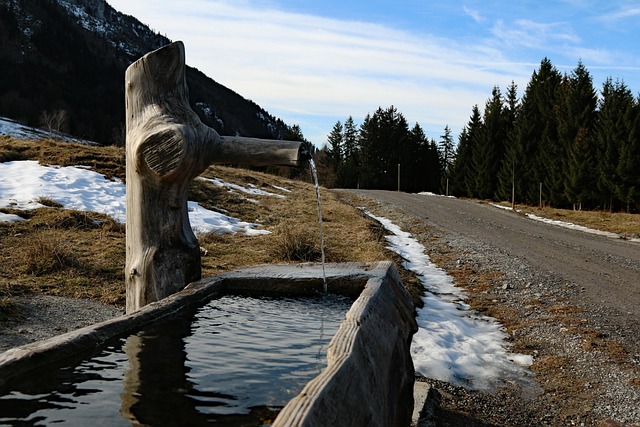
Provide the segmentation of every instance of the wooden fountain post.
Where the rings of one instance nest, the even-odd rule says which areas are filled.
[[[306,148],[303,143],[297,142],[236,137],[222,137],[214,130],[203,124],[189,105],[185,73],[185,53],[183,42],[175,42],[148,54],[133,63],[126,71],[126,264],[125,268],[126,294],[126,312],[130,313],[149,303],[157,301],[182,289],[189,283],[201,279],[200,247],[188,221],[187,192],[190,182],[212,163],[236,163],[258,165],[282,165],[295,166],[304,159]]]

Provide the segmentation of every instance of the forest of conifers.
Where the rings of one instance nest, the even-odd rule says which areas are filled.
[[[412,192],[427,191],[464,197],[510,201],[514,195],[516,203],[537,204],[541,202],[558,208],[599,209],[634,212],[640,210],[640,101],[622,81],[609,79],[603,83],[599,96],[588,71],[581,62],[568,74],[561,74],[546,57],[532,76],[520,100],[517,96],[517,87],[513,82],[503,95],[497,85],[482,110],[475,106],[455,145],[447,125],[439,142],[428,139],[418,123],[411,129],[401,113],[393,106],[368,115],[358,128],[350,116],[344,123],[337,122],[330,134],[322,157],[324,166],[331,172],[327,184],[334,187],[384,189]]]

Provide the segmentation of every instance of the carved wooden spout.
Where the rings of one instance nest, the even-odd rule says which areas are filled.
[[[190,182],[212,163],[237,163],[257,165],[282,165],[297,166],[306,154],[304,143],[297,142],[237,137],[222,137],[214,130],[203,124],[189,105],[185,73],[185,53],[183,42],[175,42],[148,54],[133,63],[125,72],[126,84],[126,259],[125,276],[127,291],[126,312],[131,312],[151,302],[157,301],[182,289],[189,283],[201,278],[200,248],[189,222],[187,207],[187,192]]]

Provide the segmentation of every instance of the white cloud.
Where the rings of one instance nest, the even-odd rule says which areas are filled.
[[[484,22],[484,19],[478,11],[469,8],[465,5],[463,8],[465,14],[466,14],[472,18],[475,22],[480,23]]]
[[[606,21],[617,21],[629,18],[636,17],[640,16],[640,8],[635,5],[630,7],[623,7],[618,10],[617,11],[603,16],[602,19]]]
[[[492,29],[492,34],[499,40],[507,45],[538,49],[553,49],[553,46],[559,43],[564,44],[577,44],[581,42],[580,37],[574,33],[566,23],[540,23],[525,19],[519,19],[514,21],[511,25],[505,24],[503,20],[498,20]]]

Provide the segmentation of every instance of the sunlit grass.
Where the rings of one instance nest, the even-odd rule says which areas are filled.
[[[29,211],[3,209],[7,213],[18,214],[28,220],[16,223],[0,223],[0,299],[0,312],[11,314],[12,295],[34,292],[63,296],[88,298],[111,304],[123,305],[125,300],[124,268],[125,260],[125,227],[102,214],[64,210],[52,200],[40,199],[46,207]],[[307,181],[294,180],[245,169],[215,166],[206,170],[202,175],[245,186],[251,185],[286,197],[255,196],[214,186],[201,180],[195,180],[190,188],[189,198],[209,209],[216,210],[244,221],[255,223],[272,234],[258,236],[209,234],[198,237],[203,255],[202,260],[204,277],[255,264],[319,261],[320,240],[315,191],[309,176]],[[377,261],[390,258],[372,221],[362,216],[357,209],[340,201],[335,193],[322,189],[326,257],[328,262]],[[37,160],[44,165],[87,165],[109,177],[124,179],[124,154],[122,149],[113,147],[94,147],[51,141],[28,141],[4,137],[0,141],[0,160]]]

